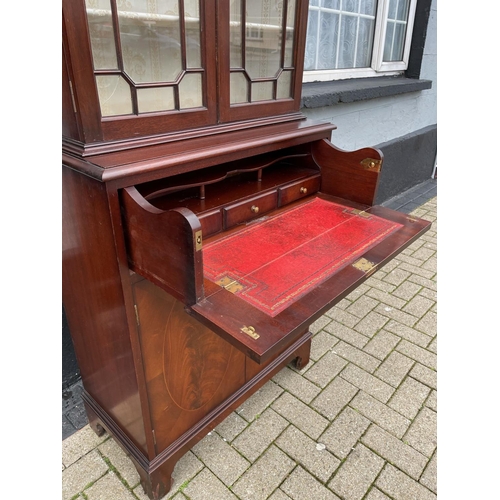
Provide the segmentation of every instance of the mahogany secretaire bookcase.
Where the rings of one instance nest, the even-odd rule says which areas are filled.
[[[63,300],[85,390],[83,396],[90,424],[97,433],[108,431],[128,454],[138,470],[145,490],[152,499],[162,498],[171,488],[171,474],[178,458],[291,360],[300,367],[308,363],[311,338],[309,325],[430,227],[427,222],[373,205],[382,161],[382,154],[372,147],[346,153],[329,143],[333,124],[307,120],[299,111],[308,7],[308,0],[63,0]]]

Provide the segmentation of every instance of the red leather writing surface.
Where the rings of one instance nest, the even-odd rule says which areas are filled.
[[[401,225],[373,215],[365,217],[354,214],[344,206],[316,198],[311,201],[273,217],[253,223],[236,233],[206,245],[203,250],[204,274],[210,280],[216,282],[224,278],[228,281],[235,280],[243,288],[235,294],[271,316],[275,316],[295,300],[345,266],[353,262],[387,235],[398,229]]]

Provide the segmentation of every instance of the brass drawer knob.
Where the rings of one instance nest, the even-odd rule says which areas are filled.
[[[251,208],[251,211],[255,214],[257,214],[259,211],[259,207],[255,205],[254,204]]]
[[[307,192],[307,188],[305,187],[301,187],[300,189],[300,193],[302,194],[306,194]]]

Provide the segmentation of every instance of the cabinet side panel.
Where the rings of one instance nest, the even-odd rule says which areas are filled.
[[[143,452],[146,447],[146,440],[130,338],[107,200],[105,185],[63,166],[63,260],[62,271],[63,301],[73,342],[85,389],[93,398],[115,421]]]
[[[245,355],[239,351],[185,312],[184,305],[173,297],[147,280],[143,280],[134,285],[134,294],[139,315],[141,343],[145,369],[147,387],[158,453],[168,448],[175,441],[183,436],[194,436],[193,429],[213,410],[242,387],[245,383]]]

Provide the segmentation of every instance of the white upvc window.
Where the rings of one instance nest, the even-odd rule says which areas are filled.
[[[398,74],[405,70],[408,64],[416,5],[417,0],[310,0],[303,82],[307,82]]]

